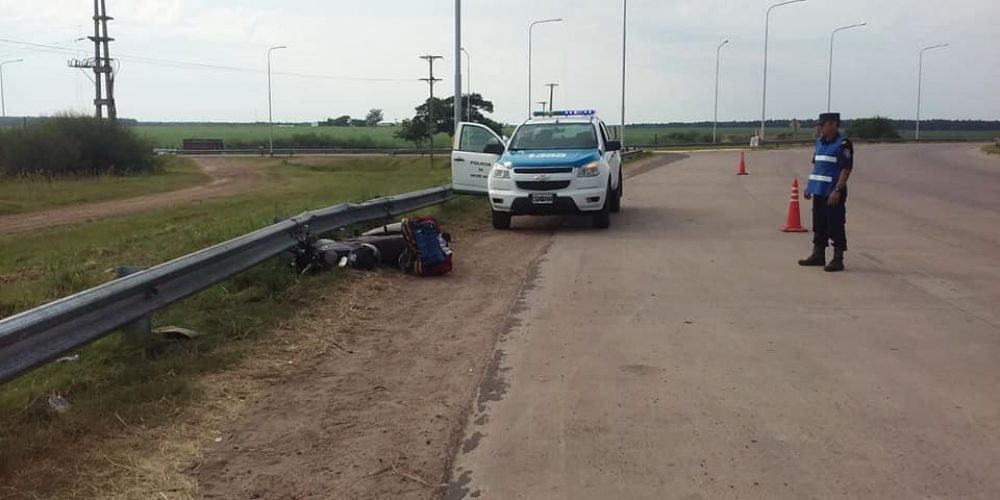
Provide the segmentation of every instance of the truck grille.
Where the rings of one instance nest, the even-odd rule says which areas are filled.
[[[566,173],[574,172],[572,167],[544,167],[542,168],[515,168],[513,173],[522,174],[543,174]]]
[[[551,191],[565,189],[570,186],[570,181],[566,180],[567,181],[517,181],[516,184],[519,189],[529,191]]]

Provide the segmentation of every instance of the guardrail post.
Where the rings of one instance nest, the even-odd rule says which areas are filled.
[[[133,349],[137,350],[141,349],[144,354],[148,352],[152,346],[152,318],[150,314],[136,320],[121,327],[125,347],[129,350]],[[126,266],[121,266],[116,269],[117,278],[122,278],[146,269],[142,267]]]

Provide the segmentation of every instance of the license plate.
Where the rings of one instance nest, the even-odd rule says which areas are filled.
[[[555,199],[555,195],[550,193],[544,194],[531,194],[530,199],[533,204],[553,204]]]

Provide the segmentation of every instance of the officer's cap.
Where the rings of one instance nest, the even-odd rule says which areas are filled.
[[[823,113],[819,115],[818,123],[822,123],[830,121],[835,121],[839,123],[841,122],[841,118],[840,113]]]

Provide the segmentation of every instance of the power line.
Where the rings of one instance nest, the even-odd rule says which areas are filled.
[[[236,72],[253,73],[261,74],[267,71],[254,68],[232,66],[157,58],[131,55],[118,53],[116,59],[125,60],[138,63],[170,67],[180,67],[192,69]],[[304,78],[346,81],[373,82],[412,82],[411,78],[395,78],[363,77],[301,73],[297,72],[276,72],[272,74]],[[43,44],[0,38],[0,43],[19,46],[29,50],[51,53],[80,53],[79,49],[47,44]]]

